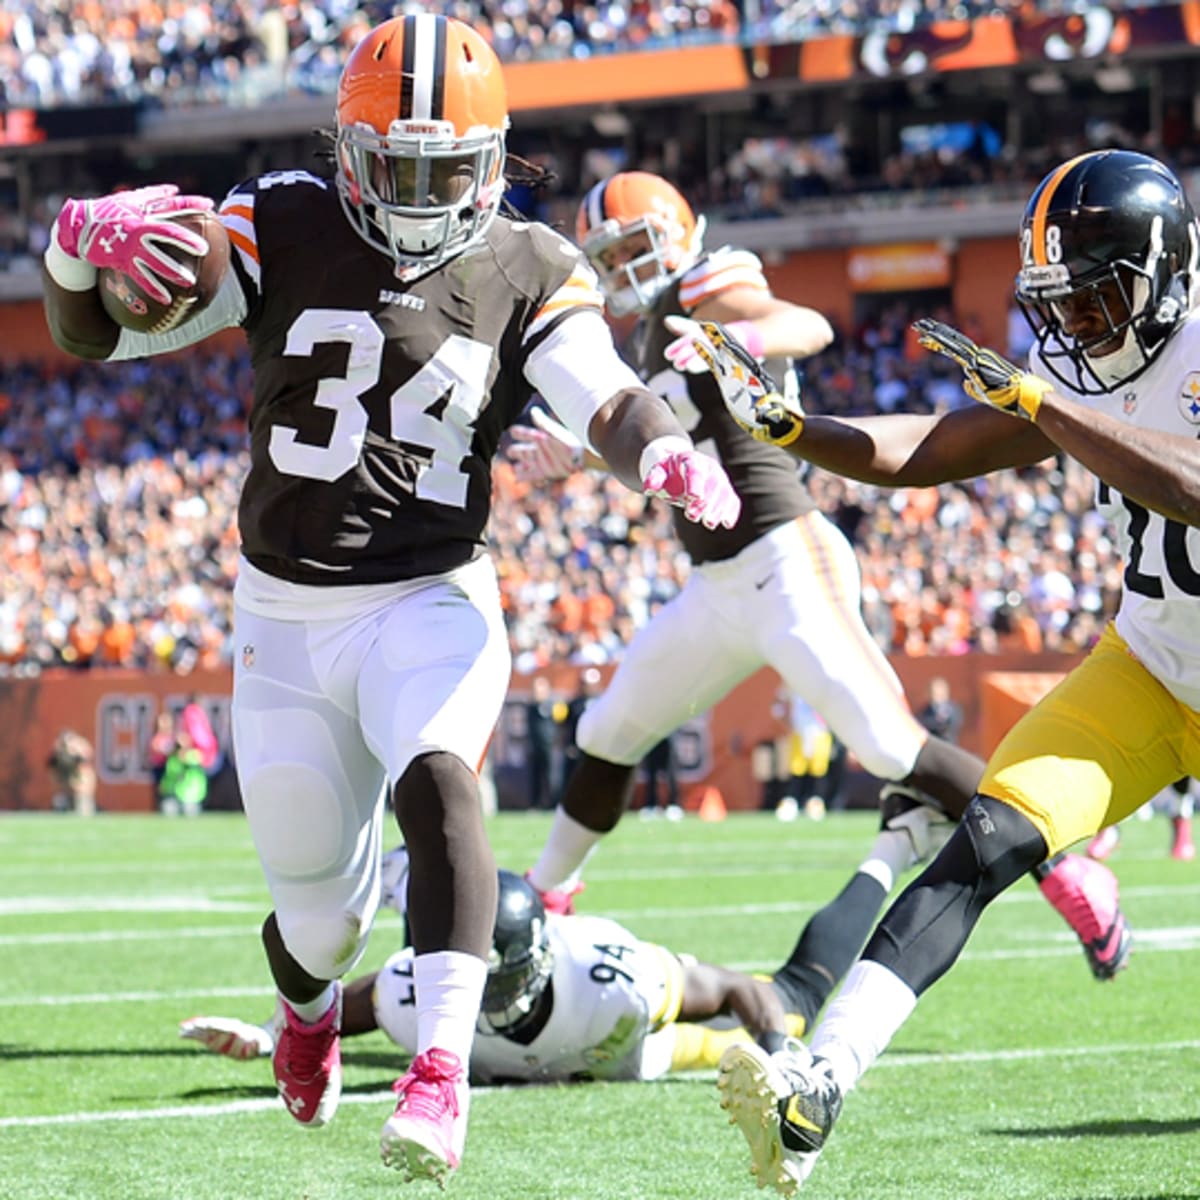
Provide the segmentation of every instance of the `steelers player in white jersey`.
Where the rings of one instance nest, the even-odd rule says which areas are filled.
[[[755,363],[714,326],[700,329],[693,343],[711,362],[732,412],[761,438],[787,442],[790,452],[825,468],[880,485],[928,486],[1070,454],[1097,475],[1096,506],[1111,521],[1126,566],[1118,611],[1089,655],[1002,739],[958,831],[886,913],[807,1046],[769,1056],[750,1044],[729,1048],[719,1078],[724,1103],[746,1137],[758,1179],[789,1196],[808,1175],[848,1092],[882,1052],[927,989],[952,966],[985,906],[1035,863],[1127,816],[1174,780],[1200,770],[1200,313],[1197,308],[1198,226],[1183,186],[1167,166],[1141,153],[1102,149],[1061,163],[1034,190],[1022,219],[1016,295],[1037,333],[1026,371],[936,321],[915,323],[924,346],[955,359],[977,404],[945,414],[836,419],[805,415],[766,386]]]
[[[741,1036],[781,1035],[795,1026],[795,1015],[786,1012],[788,992],[777,985],[643,941],[615,921],[592,915],[547,915],[535,889],[517,873],[499,871],[499,903],[488,973],[471,1061],[471,1080],[483,1083],[655,1079],[670,1070],[715,1066],[720,1052],[735,1032],[688,1025],[722,1015],[742,1020]],[[391,956],[379,971],[353,980],[346,987],[342,1035],[349,1036],[379,1030],[411,1054],[418,1044],[413,982],[413,952],[410,946]],[[180,1035],[220,1054],[241,1060],[271,1053],[283,1018],[280,1010],[263,1026],[228,1017],[198,1016],[181,1023]],[[385,900],[403,914],[406,879],[385,892]],[[401,847],[385,856],[384,879],[405,851]]]
[[[172,250],[214,251],[169,218],[212,206],[166,185],[63,204],[43,263],[47,318],[58,345],[83,357],[115,360],[173,351],[229,326],[245,330],[255,371],[249,420],[250,464],[238,511],[242,553],[235,595],[234,745],[242,798],[274,908],[262,930],[267,959],[286,1009],[272,1067],[289,1115],[308,1127],[328,1122],[340,1097],[340,980],[360,957],[377,911],[383,819],[389,798],[413,860],[410,904],[418,1045],[380,1142],[383,1161],[409,1175],[443,1180],[459,1165],[468,1121],[467,1069],[496,909],[496,870],[482,818],[477,773],[510,679],[510,658],[495,573],[485,549],[493,453],[534,391],[634,489],[666,498],[698,522],[732,525],[741,506],[719,463],[698,451],[671,412],[616,355],[593,271],[570,243],[550,229],[503,215],[507,95],[497,55],[470,25],[423,12],[389,19],[370,31],[350,53],[339,82],[330,172],[276,171],[236,186],[219,210],[234,251],[213,304],[171,331],[137,334],[112,322],[100,301],[98,268],[116,268],[155,295],[186,277]]]
[[[848,539],[817,509],[788,452],[750,437],[727,412],[718,387],[687,337],[670,330],[675,315],[720,321],[776,372],[826,347],[834,334],[822,314],[774,295],[755,254],[728,246],[705,251],[702,222],[675,187],[657,175],[636,171],[617,174],[594,185],[579,206],[575,236],[600,277],[610,315],[639,317],[622,350],[649,387],[664,397],[696,442],[719,457],[743,503],[735,526],[712,530],[677,520],[674,530],[692,560],[692,571],[681,593],[660,608],[626,648],[605,692],[587,706],[577,726],[579,757],[530,880],[554,902],[572,885],[586,857],[627,809],[637,766],[649,749],[765,665],[775,669],[792,691],[816,710],[867,771],[895,785],[883,822],[923,820],[912,800],[928,797],[950,816],[960,817],[979,785],[985,764],[979,757],[928,732],[914,717],[897,676],[864,624],[858,563]],[[1130,939],[1112,872],[1079,856],[1039,863],[1034,878],[1080,939],[1094,976],[1110,980],[1127,962]],[[836,919],[812,925],[807,937],[813,981],[841,978],[861,949],[891,885],[868,872],[857,872],[836,900]],[[604,466],[597,456],[568,450],[569,432],[542,418],[539,430],[514,427],[516,463],[526,479],[567,474],[573,463]],[[883,829],[875,849],[893,877],[907,866],[908,838]]]

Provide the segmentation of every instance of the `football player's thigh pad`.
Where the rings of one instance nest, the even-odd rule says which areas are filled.
[[[339,705],[320,695],[307,653],[303,623],[272,621],[239,612],[239,639],[254,644],[253,660],[236,669],[232,712],[237,770],[243,804],[286,946],[306,970],[320,979],[342,974],[357,959],[378,902],[378,879],[385,777],[382,765],[365,745],[356,720]]]
[[[374,652],[364,661],[358,683],[358,702],[363,732],[371,748],[386,765],[389,778],[395,783],[417,755],[440,751],[452,753],[473,770],[478,770],[503,704],[511,673],[511,657],[492,563],[486,556],[395,602],[380,627]]]
[[[711,589],[695,571],[683,589],[636,632],[603,694],[589,702],[579,721],[576,734],[577,745],[588,755],[623,765],[636,765],[654,745],[680,726],[688,717],[705,711],[760,664],[738,648],[734,638],[727,637],[706,597]]]
[[[853,550],[843,535],[825,518],[815,513],[795,521],[796,545],[779,568],[781,586],[773,618],[764,618],[762,629],[767,659],[789,686],[823,717],[833,732],[871,774],[894,781],[908,776],[928,736],[912,714],[899,679],[863,621],[860,608],[860,574]]]
[[[1196,747],[1197,715],[1178,702],[1130,653],[1111,624],[1089,656],[1010,730],[990,760],[979,790],[1019,809],[1039,828],[1052,854],[1096,833],[1104,825],[1122,820],[1185,771],[1187,746]]]

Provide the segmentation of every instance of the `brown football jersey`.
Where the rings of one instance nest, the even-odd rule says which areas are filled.
[[[390,260],[368,246],[345,220],[333,183],[300,170],[263,175],[235,188],[220,207],[249,311],[244,323],[254,367],[254,398],[249,420],[251,465],[238,511],[243,552],[251,563],[271,575],[297,582],[334,585],[385,582],[444,572],[481,554],[490,505],[491,462],[503,432],[524,409],[532,390],[523,373],[524,360],[546,335],[578,308],[599,306],[590,271],[571,244],[546,226],[496,218],[483,243],[417,280],[401,283]]]
[[[666,398],[698,449],[718,457],[742,502],[741,516],[733,529],[709,529],[683,518],[680,510],[675,511],[675,532],[695,564],[729,559],[765,533],[816,507],[802,482],[795,460],[784,450],[756,441],[737,425],[726,408],[717,385],[709,373],[686,374],[675,371],[664,356],[665,347],[677,337],[663,324],[666,315],[689,314],[703,299],[721,289],[723,279],[734,277],[744,283],[757,268],[757,259],[743,251],[719,250],[704,256],[662,293],[652,310],[638,322],[623,352],[650,389]],[[773,362],[766,364],[779,382],[790,363]]]

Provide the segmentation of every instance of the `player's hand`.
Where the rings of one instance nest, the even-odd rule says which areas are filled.
[[[678,372],[692,374],[702,374],[709,370],[708,362],[696,349],[693,330],[689,329],[665,347],[664,356]],[[742,320],[727,323],[724,327],[727,336],[738,343],[756,360],[761,359],[762,337],[752,321]]]
[[[802,434],[804,414],[798,404],[782,395],[768,373],[726,329],[717,323],[671,316],[664,320],[671,331],[687,337],[716,380],[725,403],[735,421],[757,440],[782,446],[788,445]]]
[[[1042,398],[1053,386],[1046,381],[1021,369],[990,349],[981,348],[963,333],[937,320],[924,318],[912,323],[921,345],[956,362],[964,373],[963,389],[974,399],[1012,415],[1035,421]]]
[[[533,408],[531,416],[536,428],[516,424],[509,429],[514,441],[507,452],[518,480],[536,485],[565,478],[584,467],[584,447],[577,437],[568,429],[540,408]]]
[[[180,1022],[179,1033],[181,1038],[198,1041],[210,1052],[241,1060],[270,1055],[273,1051],[275,1040],[270,1029],[232,1018],[199,1016]]]
[[[647,495],[663,499],[674,506],[683,508],[685,517],[710,529],[719,527],[732,528],[737,522],[741,509],[741,502],[721,465],[716,459],[692,449],[672,451],[661,458],[646,472],[643,482],[643,490]]]
[[[67,254],[99,268],[111,268],[128,276],[158,303],[169,304],[172,298],[164,283],[190,288],[196,281],[193,272],[169,254],[171,248],[202,257],[209,250],[208,241],[170,218],[211,211],[213,203],[208,197],[179,195],[176,185],[158,185],[92,199],[67,199],[57,217],[55,234],[59,247]]]

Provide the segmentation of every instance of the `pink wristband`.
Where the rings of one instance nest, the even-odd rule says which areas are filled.
[[[726,324],[727,329],[755,359],[762,360],[764,349],[764,340],[756,322],[748,320],[740,320]]]

